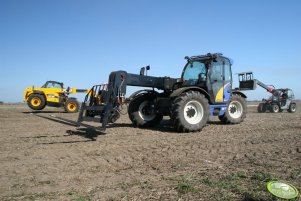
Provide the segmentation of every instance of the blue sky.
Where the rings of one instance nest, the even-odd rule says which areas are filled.
[[[47,80],[55,80],[64,82],[66,86],[81,88],[88,88],[95,84],[105,83],[111,71],[120,70],[125,70],[132,73],[138,73],[141,66],[151,65],[149,75],[179,77],[185,62],[184,57],[215,52],[220,52],[234,60],[233,72],[253,71],[255,77],[267,84],[272,84],[279,88],[284,87],[293,88],[297,99],[301,99],[300,79],[301,69],[299,60],[301,56],[301,1],[297,0],[282,1],[278,0],[226,1],[213,1],[190,0],[183,1],[135,0],[85,1],[73,0],[0,0],[0,101],[11,102],[23,102],[23,91],[26,86],[40,86]],[[250,100],[261,99],[270,95],[263,89],[258,87],[256,91],[246,92]],[[234,85],[237,86],[237,78],[234,74]]]

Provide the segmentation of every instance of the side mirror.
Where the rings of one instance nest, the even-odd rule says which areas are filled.
[[[142,67],[140,70],[140,75],[143,76],[144,76],[145,72],[145,67]]]
[[[150,66],[149,65],[145,67],[142,67],[140,70],[140,75],[145,76],[143,75],[147,75],[147,71],[150,70]]]

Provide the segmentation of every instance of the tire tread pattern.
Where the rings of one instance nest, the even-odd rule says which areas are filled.
[[[171,117],[172,126],[178,131],[181,132],[191,132],[200,131],[206,124],[209,118],[209,105],[208,101],[203,94],[200,93],[196,91],[190,91],[186,92],[181,94],[181,95],[174,99],[172,106]],[[196,100],[202,104],[204,115],[203,113],[203,118],[199,124],[196,124],[192,125],[187,122],[184,117],[184,109],[185,105],[191,100]]]
[[[231,98],[230,102],[233,100],[239,101],[242,105],[243,112],[242,113],[241,117],[235,119],[230,116],[228,108],[230,104],[229,102],[229,104],[226,110],[224,115],[220,116],[219,117],[222,123],[227,124],[238,124],[242,122],[246,118],[247,110],[247,105],[245,99],[241,96],[237,94],[233,94],[232,98]]]
[[[79,106],[80,108],[79,102],[74,98],[68,98],[65,104],[64,108],[66,112],[71,113],[75,113],[79,111]],[[72,102],[75,103],[76,107],[76,110],[72,111],[71,112],[68,108],[68,104]]]
[[[45,108],[46,104],[46,100],[44,95],[38,94],[31,94],[28,99],[27,103],[30,108],[34,110],[41,110]],[[31,104],[31,100],[36,97],[39,98],[41,100],[41,104],[38,106],[34,106]]]
[[[128,114],[130,119],[135,127],[142,127],[140,128],[147,127],[152,127],[160,123],[160,122],[163,118],[163,115],[161,114],[156,114],[155,118],[149,121],[146,121],[140,117],[139,112],[139,108],[140,104],[147,100],[151,100],[154,99],[154,96],[150,94],[142,94],[144,95],[140,95],[132,99],[129,105],[128,110]]]

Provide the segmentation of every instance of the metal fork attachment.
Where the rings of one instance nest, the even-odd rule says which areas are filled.
[[[98,122],[102,123],[101,130],[105,130],[108,123],[113,123],[120,117],[119,106],[125,103],[125,92],[124,81],[122,77],[118,77],[119,82],[116,82],[116,78],[115,74],[111,75],[109,80],[109,84],[94,85],[89,91],[86,96],[84,101],[81,105],[81,107],[78,118],[77,125],[80,126],[81,122],[85,121],[89,121]]]

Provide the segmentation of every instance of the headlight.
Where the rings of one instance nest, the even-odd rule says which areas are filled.
[[[53,94],[48,94],[47,97],[50,98],[55,98],[57,97]]]

